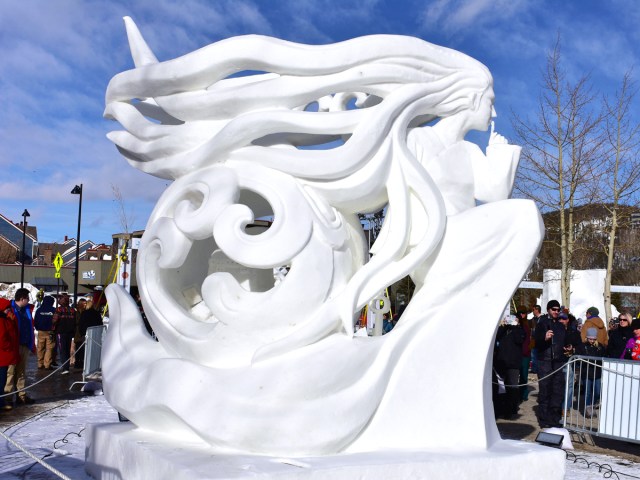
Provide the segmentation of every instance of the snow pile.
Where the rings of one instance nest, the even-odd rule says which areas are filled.
[[[20,283],[16,283],[10,284],[0,283],[0,298],[4,298],[6,299],[13,300],[15,296],[15,292],[21,287]],[[37,296],[39,290],[30,283],[24,283],[24,288],[28,289],[30,293],[30,303],[35,303]]]

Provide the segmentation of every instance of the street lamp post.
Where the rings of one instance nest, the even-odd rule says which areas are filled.
[[[25,287],[24,286],[24,276],[25,256],[26,234],[27,222],[26,218],[30,216],[30,215],[27,209],[25,209],[22,214],[23,218],[23,226],[22,245],[21,268],[21,288]]]
[[[74,308],[77,308],[78,281],[79,261],[80,236],[81,222],[82,198],[83,184],[75,185],[70,194],[79,194],[79,200],[78,220],[77,229],[76,249],[75,262],[74,285],[74,302],[73,304]]]

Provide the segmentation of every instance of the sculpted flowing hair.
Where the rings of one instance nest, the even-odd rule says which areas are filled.
[[[225,39],[174,60],[158,63],[130,19],[126,25],[136,68],[116,75],[107,87],[105,116],[119,121],[127,130],[109,133],[109,137],[135,168],[162,178],[176,179],[187,173],[219,163],[229,166],[256,163],[288,174],[320,194],[328,203],[346,215],[377,210],[388,203],[387,217],[372,259],[353,276],[340,300],[339,315],[349,333],[353,313],[389,284],[405,276],[428,257],[442,238],[446,218],[442,197],[431,179],[406,146],[407,128],[474,107],[474,102],[492,83],[491,74],[482,64],[464,54],[411,37],[388,35],[363,37],[327,45],[303,45],[263,36],[251,35]],[[429,226],[418,233],[410,221],[412,208],[424,209]],[[317,145],[336,140],[332,148],[322,148]],[[254,75],[235,76],[242,72]]]

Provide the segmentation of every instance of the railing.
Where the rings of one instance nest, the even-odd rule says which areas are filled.
[[[565,428],[573,431],[588,433],[593,435],[640,443],[640,362],[599,357],[575,356],[568,361],[566,378],[565,397],[572,400],[566,402],[563,420]]]
[[[100,374],[102,369],[101,360],[102,346],[107,327],[107,325],[88,327],[85,338],[83,377],[82,382],[75,382],[71,385],[70,390],[74,388],[75,385],[80,384],[85,385],[87,381]]]

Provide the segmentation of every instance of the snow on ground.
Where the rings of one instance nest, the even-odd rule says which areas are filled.
[[[83,432],[86,424],[112,422],[117,421],[117,413],[106,401],[104,396],[88,396],[83,398],[62,403],[29,419],[5,429],[4,434],[33,454],[70,478],[76,480],[87,480],[91,478],[84,472],[85,439]],[[593,480],[607,478],[640,478],[640,465],[609,456],[573,452],[578,456],[575,462],[573,458],[567,459],[565,480]],[[59,477],[34,461],[4,438],[0,437],[0,479],[55,480]],[[618,474],[611,474],[611,469]]]
[[[117,412],[106,402],[104,396],[88,396],[83,398],[62,403],[29,419],[5,429],[3,433],[33,454],[72,479],[91,479],[84,471],[85,443],[83,431],[87,423],[118,422]],[[44,468],[8,442],[4,437],[0,437],[0,479],[24,479],[34,480],[55,479],[60,478]]]

